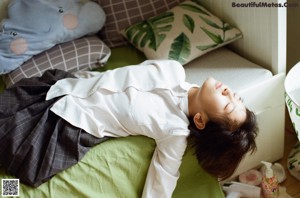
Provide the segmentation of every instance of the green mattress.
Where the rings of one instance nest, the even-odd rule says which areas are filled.
[[[68,169],[59,173],[49,181],[36,188],[20,184],[20,197],[41,198],[70,198],[74,197],[103,198],[140,198],[141,196],[149,164],[155,147],[155,143],[152,139],[141,136],[133,136],[131,137],[111,139],[92,148],[79,163]],[[193,154],[193,149],[188,149],[183,158],[183,162],[180,171],[180,177],[177,186],[173,195],[174,198],[221,198],[225,197],[221,188],[216,178],[208,174],[200,168]],[[131,47],[126,46],[112,49],[112,55],[105,67],[98,69],[100,71],[138,63],[142,62],[146,58],[142,54]],[[6,174],[4,170],[0,167],[0,178],[5,179],[14,177]],[[3,82],[0,82],[0,90],[4,89]],[[0,194],[2,196],[2,187]]]

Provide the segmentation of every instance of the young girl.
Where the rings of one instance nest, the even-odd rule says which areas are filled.
[[[3,92],[0,97],[0,162],[8,172],[18,177],[22,182],[33,186],[37,186],[48,180],[58,172],[72,166],[80,160],[90,147],[104,141],[110,137],[125,137],[131,135],[143,135],[154,139],[157,145],[149,168],[142,197],[171,197],[179,177],[179,168],[189,140],[194,147],[196,156],[201,166],[208,172],[222,179],[229,177],[234,171],[245,154],[256,149],[255,139],[257,131],[255,117],[244,105],[241,99],[226,86],[213,78],[209,78],[200,86],[186,82],[184,69],[178,62],[169,60],[153,61],[149,60],[137,65],[125,67],[101,73],[97,72],[79,72],[76,78],[65,72],[58,70],[46,71],[42,77],[25,79]]]

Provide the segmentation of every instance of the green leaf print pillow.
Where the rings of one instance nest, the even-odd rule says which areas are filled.
[[[170,59],[179,61],[183,65],[204,54],[212,50],[222,46],[242,37],[242,33],[236,28],[215,16],[198,3],[195,1],[186,1],[166,12],[130,26],[120,32],[131,43],[138,49],[143,52],[148,59]]]

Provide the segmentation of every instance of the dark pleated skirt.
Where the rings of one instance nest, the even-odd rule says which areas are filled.
[[[55,102],[61,98],[55,98],[45,102],[46,94],[50,88],[57,80],[73,76],[66,72],[59,70],[49,70],[44,73],[42,77],[36,77],[21,80],[12,87],[0,93],[0,163],[8,173],[13,175],[20,179],[21,182],[35,187],[47,181],[53,176],[59,172],[77,163],[86,153],[91,147],[108,139],[109,138],[97,138],[85,132],[85,131],[70,124],[49,110]]]

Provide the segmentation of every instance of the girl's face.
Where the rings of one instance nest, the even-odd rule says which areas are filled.
[[[238,124],[244,122],[246,118],[246,108],[241,99],[238,95],[230,90],[230,88],[218,81],[212,78],[208,78],[203,84],[199,92],[199,98],[202,108],[207,115],[208,119],[212,116],[217,115],[221,115],[227,117]]]

